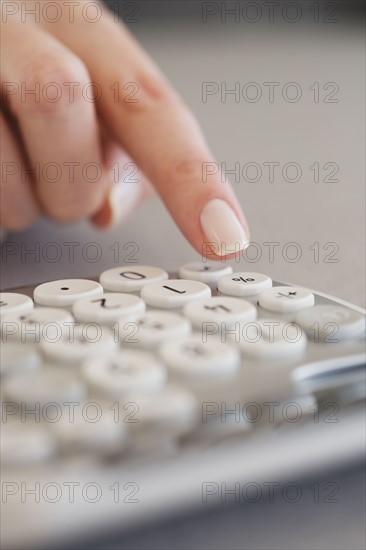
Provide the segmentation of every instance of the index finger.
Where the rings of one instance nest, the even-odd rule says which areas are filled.
[[[105,16],[93,26],[80,20],[78,25],[68,26],[68,33],[62,32],[62,25],[68,25],[65,21],[55,32],[61,32],[68,45],[84,60],[94,81],[101,87],[102,93],[98,104],[98,108],[105,122],[131,157],[135,160],[153,184],[182,232],[198,252],[212,258],[230,255],[243,249],[249,242],[248,226],[230,183],[223,180],[198,124],[194,117],[152,61],[126,29],[119,24],[114,23],[111,17]]]

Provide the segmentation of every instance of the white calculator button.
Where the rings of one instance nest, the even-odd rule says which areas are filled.
[[[29,417],[27,422],[11,421],[4,422],[1,427],[1,435],[0,442],[2,467],[12,467],[27,466],[31,464],[43,462],[48,459],[54,454],[56,445],[53,439],[45,428],[33,422],[29,422]]]
[[[258,302],[260,306],[268,310],[276,312],[287,313],[295,312],[301,309],[313,306],[314,304],[314,295],[309,291],[303,288],[288,286],[276,286],[262,291],[258,299]]]
[[[100,282],[106,290],[121,292],[137,292],[141,290],[143,286],[149,283],[160,281],[168,279],[168,273],[160,268],[150,266],[130,265],[128,266],[123,266],[111,269],[103,272],[100,277]]]
[[[231,266],[220,264],[222,263],[217,263],[191,262],[193,263],[188,263],[180,267],[179,272],[179,277],[182,279],[186,279],[199,281],[208,284],[216,283],[220,277],[229,274],[233,271]]]
[[[132,318],[141,316],[145,311],[146,307],[144,302],[138,297],[134,295],[122,293],[106,293],[96,298],[84,298],[75,302],[72,308],[73,313],[78,321],[88,322],[93,321],[103,324],[111,323],[122,318]]]
[[[166,370],[164,366],[154,355],[144,351],[124,349],[108,358],[97,359],[93,358],[86,360],[82,368],[82,372],[86,380],[95,391],[114,399],[120,399],[132,391],[152,391],[160,388],[165,384],[166,378]]]
[[[244,355],[256,359],[272,359],[285,357],[300,354],[305,350],[307,342],[306,335],[299,325],[292,323],[269,319],[267,320],[259,320],[241,325],[240,330],[235,334],[229,334],[230,339],[240,344],[242,350]]]
[[[40,307],[34,309],[28,313],[17,315],[10,315],[1,320],[1,331],[3,335],[12,333],[12,338],[24,343],[39,343],[42,338],[54,339],[65,328],[65,324],[68,325],[74,321],[73,316],[66,310],[59,308],[54,308]]]
[[[266,275],[260,273],[246,272],[238,272],[230,275],[226,275],[220,278],[218,282],[218,289],[221,293],[240,297],[244,297],[258,294],[263,290],[272,286],[272,279]]]
[[[79,401],[85,397],[86,391],[85,384],[74,376],[71,372],[67,372],[60,369],[53,368],[49,365],[34,372],[15,375],[5,380],[3,384],[4,393],[8,398],[17,402],[26,404],[35,407],[39,404],[41,406],[45,404],[56,403],[61,405],[66,402]]]
[[[135,321],[119,322],[119,330],[120,340],[122,344],[129,344],[143,347],[144,348],[154,348],[163,342],[187,336],[191,333],[191,325],[187,319],[176,313],[161,311],[149,311],[141,318]]]
[[[224,377],[229,375],[236,371],[240,364],[240,353],[238,347],[217,341],[210,340],[204,343],[201,337],[197,336],[193,336],[177,342],[172,341],[165,344],[160,348],[159,352],[164,361],[167,365],[171,372],[182,378],[193,381],[210,381],[214,377]]]
[[[141,393],[131,394],[128,401],[135,404],[138,409],[136,413],[136,418],[139,422],[132,426],[139,430],[148,431],[149,435],[153,432],[168,434],[180,435],[189,431],[195,422],[198,410],[196,400],[192,393],[184,389],[173,386],[168,386],[158,391],[150,393]]]
[[[29,297],[25,295],[18,293],[9,293],[5,292],[0,294],[0,315],[17,314],[26,313],[32,310],[34,306],[33,300]]]
[[[257,310],[250,302],[237,298],[222,296],[216,296],[206,299],[193,301],[184,306],[183,313],[191,322],[193,326],[199,329],[203,328],[202,323],[216,323],[219,329],[222,322],[229,326],[239,321],[245,322],[255,320],[257,316]]]
[[[236,412],[240,403],[237,401],[231,404],[223,402],[220,408],[220,403],[210,402],[204,403],[202,407],[202,422],[197,429],[190,437],[190,442],[199,448],[207,448],[221,444],[226,445],[227,441],[235,437],[242,439],[252,432],[251,431],[255,424],[247,419],[244,412],[239,416]],[[212,408],[217,406],[220,413],[211,415]],[[225,414],[224,405],[227,411],[231,410],[231,413]]]
[[[120,421],[116,410],[112,410],[109,404],[105,404],[91,400],[85,402],[77,403],[73,409],[71,414],[65,412],[57,423],[52,424],[54,432],[61,447],[65,451],[95,451],[105,454],[117,451],[122,449],[127,438],[127,425]]]
[[[34,346],[20,345],[14,342],[1,343],[0,350],[0,371],[1,375],[9,375],[21,372],[32,371],[40,367],[41,363],[41,359]]]
[[[210,297],[211,293],[210,287],[201,282],[182,279],[175,279],[171,280],[148,284],[141,291],[141,297],[147,304],[154,307],[168,309],[181,307],[192,300]]]
[[[66,279],[64,280],[57,280],[42,284],[36,287],[34,291],[34,301],[43,306],[69,307],[77,300],[86,297],[97,297],[103,295],[103,287],[98,283],[94,281],[85,279]]]
[[[359,313],[339,305],[320,305],[301,311],[296,314],[295,320],[311,338],[318,342],[336,342],[360,337],[365,335],[365,317]]]
[[[76,363],[90,356],[96,356],[107,355],[114,352],[118,347],[118,338],[114,338],[113,333],[104,328],[97,323],[87,323],[89,324],[78,326],[70,326],[61,333],[55,340],[49,339],[43,339],[40,343],[40,347],[47,357],[61,363],[65,362]]]

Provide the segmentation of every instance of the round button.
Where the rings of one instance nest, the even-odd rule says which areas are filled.
[[[134,393],[129,396],[129,401],[136,404],[138,408],[136,415],[139,423],[131,424],[131,427],[146,434],[150,437],[154,434],[160,436],[178,436],[190,431],[196,421],[198,410],[198,404],[193,394],[187,390],[182,388],[169,385],[157,391],[149,393]]]
[[[83,375],[89,384],[94,388],[96,392],[102,393],[111,398],[118,399],[122,398],[131,391],[152,391],[162,387],[166,379],[166,368],[157,360],[153,354],[138,350],[123,349],[122,351],[107,358],[96,359],[92,358],[86,361],[82,368]]]
[[[4,392],[8,398],[20,403],[26,403],[30,407],[38,404],[42,405],[55,402],[61,405],[66,402],[78,401],[85,397],[85,385],[75,377],[72,373],[47,366],[34,372],[30,372],[25,374],[18,374],[8,378],[3,385]]]
[[[218,288],[219,292],[233,296],[242,297],[255,295],[261,292],[262,290],[272,286],[272,280],[266,275],[260,273],[248,272],[238,272],[240,273],[235,273],[221,277],[218,282]]]
[[[245,322],[255,320],[257,315],[257,309],[249,302],[238,298],[222,296],[216,296],[206,299],[193,301],[184,306],[183,313],[191,322],[193,326],[199,329],[203,328],[202,323],[213,323],[217,324],[219,329],[219,324],[225,323],[228,327],[239,321]]]
[[[238,348],[218,341],[211,340],[204,343],[199,336],[194,336],[176,342],[172,341],[163,345],[159,351],[161,356],[173,374],[193,381],[210,380],[213,376],[224,377],[230,375],[239,367],[240,361],[240,354]]]
[[[191,326],[187,319],[176,313],[161,311],[149,311],[141,318],[135,321],[119,322],[119,331],[120,339],[122,344],[128,344],[138,346],[145,348],[154,348],[163,342],[187,336],[191,333]]]
[[[25,295],[18,293],[9,293],[5,292],[0,294],[0,312],[1,316],[11,314],[18,314],[27,313],[33,309],[34,305],[33,300],[29,297]]]
[[[21,345],[15,342],[7,342],[0,345],[0,371],[1,375],[9,375],[21,372],[33,371],[41,366],[41,358],[37,352],[35,346]]]
[[[110,323],[126,317],[131,318],[140,316],[146,311],[145,303],[137,296],[129,294],[128,293],[107,293],[95,298],[84,298],[74,303],[72,310],[77,320],[84,322],[89,322],[94,321],[103,324]]]
[[[305,350],[307,342],[306,336],[299,325],[292,323],[286,323],[281,321],[269,320],[259,320],[241,325],[235,334],[229,334],[229,338],[239,344],[242,350],[244,355],[256,359],[272,359],[295,355],[301,353]]]
[[[225,265],[221,263],[215,263],[194,262],[188,263],[180,267],[179,272],[179,277],[182,279],[194,280],[202,282],[206,284],[213,284],[217,282],[220,277],[229,274],[233,271],[231,266]]]
[[[83,326],[71,326],[58,334],[56,339],[44,339],[40,342],[40,346],[45,355],[51,358],[57,362],[69,362],[74,364],[90,356],[94,355],[99,356],[112,353],[118,348],[118,342],[111,332],[96,323],[90,323]]]
[[[211,295],[211,290],[206,284],[196,281],[177,279],[154,283],[145,286],[141,291],[141,297],[148,305],[159,308],[167,309],[183,307],[187,303],[192,300],[210,297]]]
[[[66,310],[59,308],[38,307],[33,309],[30,313],[6,316],[1,323],[1,330],[2,334],[11,335],[13,339],[25,343],[39,343],[44,338],[52,339],[67,326],[74,322],[73,316]]]
[[[329,343],[347,340],[365,336],[365,317],[359,313],[341,306],[335,305],[319,305],[312,308],[306,309],[297,313],[295,320],[314,341]]]
[[[303,288],[288,286],[277,286],[262,291],[259,297],[258,302],[261,307],[274,312],[287,313],[295,312],[301,309],[310,307],[314,305],[314,295],[309,291]]]
[[[130,265],[128,266],[123,266],[111,269],[103,272],[100,277],[100,282],[106,290],[121,292],[138,292],[147,284],[168,279],[168,273],[165,271],[159,268],[151,266]]]
[[[79,403],[74,407],[72,418],[67,414],[63,414],[58,422],[54,423],[52,427],[59,443],[62,449],[66,451],[88,451],[103,454],[113,453],[122,449],[127,438],[127,425],[123,422],[117,420],[115,411],[111,409],[109,402],[104,405],[99,402],[88,401]]]
[[[3,467],[25,466],[46,461],[55,453],[56,449],[54,438],[50,437],[49,431],[43,426],[35,423],[30,420],[31,414],[26,422],[14,421],[8,421],[3,423],[1,429],[0,447],[1,451],[1,462]]]
[[[42,284],[36,287],[34,291],[34,301],[39,304],[45,306],[67,307],[72,305],[76,301],[82,298],[89,297],[97,297],[103,295],[103,287],[98,283],[94,281],[86,279],[69,279],[67,280],[58,280]]]

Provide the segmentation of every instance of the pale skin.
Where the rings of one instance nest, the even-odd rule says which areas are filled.
[[[103,16],[94,24],[82,17],[81,2],[75,2],[72,23],[69,9],[64,9],[63,1],[59,0],[62,16],[58,22],[50,22],[41,17],[39,24],[29,15],[22,21],[21,9],[1,22],[1,162],[11,166],[29,167],[20,171],[9,169],[1,184],[0,226],[6,230],[16,231],[26,229],[40,216],[45,215],[56,221],[69,222],[88,218],[99,228],[111,227],[113,215],[111,190],[116,183],[112,165],[125,166],[128,161],[138,165],[139,192],[133,207],[156,191],[185,237],[200,254],[207,239],[201,225],[200,216],[205,204],[214,199],[220,199],[229,205],[247,235],[249,230],[240,205],[229,182],[223,181],[219,171],[204,180],[202,174],[204,163],[215,163],[198,123],[179,95],[149,56],[121,23],[117,23],[103,5]],[[36,175],[28,170],[37,164],[42,167],[54,162],[62,169],[56,183],[51,183],[40,174]],[[89,163],[98,163],[102,168],[102,176],[95,182],[84,179],[82,169]],[[86,101],[85,91],[91,81],[97,84],[99,94],[89,90]],[[38,94],[21,94],[21,89],[42,91]],[[48,97],[55,97],[56,89],[62,92],[58,100],[49,101]],[[207,257],[218,259],[217,255],[205,248]],[[28,9],[34,8],[35,0],[26,2]],[[73,166],[73,181],[70,181],[70,166]],[[124,83],[133,83],[129,88],[123,89]],[[127,100],[135,90],[134,101]],[[49,88],[49,83],[56,83],[57,87]],[[20,0],[11,3],[20,7]]]

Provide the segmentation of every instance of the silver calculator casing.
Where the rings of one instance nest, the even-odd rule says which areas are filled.
[[[298,481],[315,472],[320,473],[361,461],[365,454],[366,423],[365,406],[363,399],[349,403],[342,396],[342,388],[365,387],[365,339],[360,339],[343,346],[310,343],[306,356],[295,369],[292,365],[283,378],[274,376],[269,379],[259,376],[245,394],[237,398],[246,401],[290,400],[297,395],[305,395],[312,392],[340,403],[336,422],[309,422],[285,426],[272,425],[256,430],[244,437],[235,437],[213,445],[191,445],[167,456],[108,464],[82,465],[73,469],[43,466],[38,469],[2,471],[1,483],[30,484],[64,483],[75,479],[82,486],[95,482],[102,488],[102,498],[93,504],[77,498],[74,502],[35,502],[30,499],[22,503],[20,496],[2,503],[1,518],[1,547],[6,548],[50,548],[86,536],[90,539],[94,533],[99,535],[118,528],[119,532],[189,511],[205,511],[210,504],[210,499],[203,499],[202,486],[207,483],[233,485],[251,483]],[[117,482],[122,484],[135,483],[142,489],[138,502],[115,502],[111,488]],[[317,304],[337,304],[365,315],[365,310],[349,303],[312,290]],[[233,399],[232,395],[220,394],[216,389],[203,398],[214,401]],[[32,296],[34,287],[24,287],[13,290]],[[274,286],[290,284],[282,282],[273,282]]]

